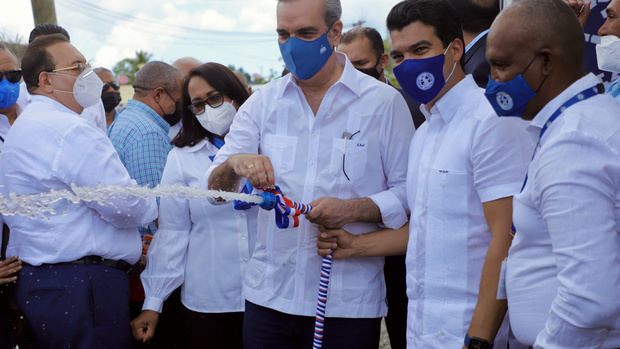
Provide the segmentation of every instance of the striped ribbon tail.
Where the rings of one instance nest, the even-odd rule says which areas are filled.
[[[318,298],[316,312],[313,345],[313,349],[321,349],[322,347],[324,330],[327,295],[332,264],[332,256],[331,254],[323,258],[321,267],[320,278],[318,293]]]
[[[327,297],[330,275],[332,267],[332,254],[322,259],[320,274],[320,279],[318,291],[318,298],[316,311],[314,335],[313,340],[313,349],[322,349]],[[277,186],[276,189],[270,189],[264,190],[273,193],[276,197],[276,204],[275,208],[276,224],[280,229],[294,228],[299,226],[299,216],[307,214],[312,210],[312,206],[298,203],[289,199],[283,195],[280,189]]]

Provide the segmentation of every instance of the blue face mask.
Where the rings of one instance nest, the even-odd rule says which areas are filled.
[[[543,80],[536,91],[532,90],[524,78],[523,75],[527,70],[537,56],[535,56],[526,67],[521,74],[506,82],[495,82],[490,75],[485,91],[485,95],[494,109],[498,116],[507,116],[522,117],[528,102],[536,96],[545,80]]]
[[[281,54],[286,66],[297,79],[306,80],[311,78],[322,69],[332,54],[332,49],[325,33],[322,36],[312,41],[305,41],[295,37],[291,37],[283,43],[279,44]]]
[[[20,86],[20,82],[11,83],[5,78],[0,81],[0,109],[4,109],[9,107],[15,104],[19,96]]]
[[[445,55],[451,44],[450,44],[442,54],[433,57],[421,59],[408,59],[403,62],[393,70],[396,77],[399,83],[408,96],[420,103],[425,104],[434,99],[445,85],[446,81],[443,75],[443,71],[445,60]],[[448,78],[452,76],[456,66],[456,61]]]

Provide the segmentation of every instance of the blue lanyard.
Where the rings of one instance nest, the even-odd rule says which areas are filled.
[[[538,140],[532,156],[532,161],[535,156],[541,140],[543,136],[549,127],[566,109],[575,104],[579,102],[590,98],[596,95],[604,93],[605,91],[603,84],[598,84],[594,86],[584,90],[574,96],[557,109],[551,116],[542,128],[538,138]],[[526,185],[528,180],[528,175],[527,172],[522,186],[520,192],[522,192]],[[516,229],[513,223],[512,228],[512,232],[516,234]]]
[[[546,132],[551,124],[567,109],[573,105],[579,102],[584,101],[596,95],[604,93],[605,91],[603,84],[598,84],[594,86],[584,90],[574,96],[566,102],[555,111],[544,125],[541,130],[538,139],[537,143],[532,156],[532,161],[536,154],[537,150],[540,145],[541,140],[543,136]],[[521,191],[523,191],[528,179],[528,174],[526,174],[524,182],[522,186]]]

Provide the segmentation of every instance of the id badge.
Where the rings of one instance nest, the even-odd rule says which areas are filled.
[[[500,276],[498,284],[496,299],[501,300],[507,299],[506,288],[506,280],[507,258],[502,261],[501,267]]]

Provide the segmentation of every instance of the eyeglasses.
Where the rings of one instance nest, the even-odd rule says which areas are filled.
[[[210,107],[215,108],[220,107],[224,102],[224,96],[221,92],[217,92],[210,96],[205,99],[194,102],[188,108],[196,115],[200,114],[205,110],[205,105],[209,105]]]
[[[15,83],[20,81],[22,76],[22,71],[20,70],[9,70],[11,71],[0,72],[0,81],[5,78],[11,83]]]
[[[80,73],[90,66],[89,65],[85,63],[79,62],[74,65],[73,66],[55,69],[50,72],[52,72],[57,73],[55,72],[65,71],[76,70]]]
[[[351,140],[354,136],[360,133],[360,129],[352,134],[347,133],[349,132],[344,132],[343,135],[344,143],[343,152],[343,156],[342,169],[344,174],[346,178],[350,181],[350,179],[346,172],[345,168],[346,154],[346,150],[347,140]]]
[[[102,86],[102,91],[106,91],[107,89],[111,87],[115,90],[117,91],[121,88],[120,87],[117,83],[113,82],[109,82],[111,83],[104,83],[103,88]]]

